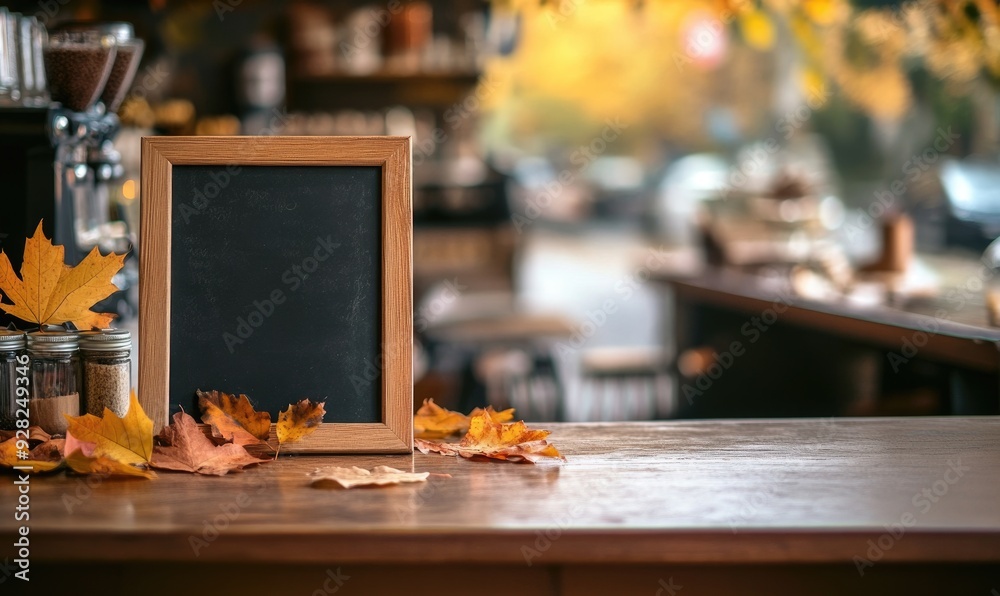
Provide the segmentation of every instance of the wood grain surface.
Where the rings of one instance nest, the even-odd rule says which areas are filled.
[[[960,418],[725,421],[552,425],[552,439],[569,461],[535,465],[471,461],[434,455],[392,456],[295,456],[224,478],[162,473],[153,481],[88,479],[62,474],[32,477],[30,534],[34,561],[197,561],[335,564],[486,563],[516,566],[570,564],[843,564],[851,566],[855,556],[868,557],[869,540],[881,545],[878,562],[1000,564],[1000,418]],[[338,490],[310,488],[306,474],[318,466],[381,465],[453,475],[450,479],[432,476],[428,483],[373,490]],[[17,494],[12,482],[0,483],[0,502],[12,512]],[[0,533],[10,537],[17,527],[11,515],[0,516]]]

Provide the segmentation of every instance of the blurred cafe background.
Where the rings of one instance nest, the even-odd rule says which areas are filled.
[[[256,0],[31,0],[0,7],[0,162],[3,172],[0,246],[17,264],[24,236],[41,217],[73,261],[95,246],[121,252],[138,246],[140,138],[144,135],[405,135],[413,137],[414,193],[415,405],[429,397],[450,408],[515,407],[529,420],[629,420],[676,418],[1000,414],[1000,187],[1000,10],[995,0],[299,0],[287,3]],[[134,251],[108,304],[131,327],[137,319],[137,264]]]

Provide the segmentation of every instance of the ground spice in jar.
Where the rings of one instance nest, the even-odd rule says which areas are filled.
[[[77,389],[77,380],[79,368],[75,356],[78,350],[78,334],[67,332],[34,332],[27,335],[27,348],[30,359],[31,378],[30,383],[29,421],[32,426],[37,425],[50,434],[65,434],[68,424],[65,415],[80,416],[80,395]]]
[[[125,330],[109,329],[104,331],[83,334],[80,340],[80,352],[83,365],[83,381],[84,403],[87,413],[101,417],[107,408],[120,417],[124,417],[129,408],[131,376],[130,360],[131,350],[131,333]]]
[[[78,392],[65,395],[36,399],[31,402],[29,420],[31,426],[39,426],[49,434],[65,434],[68,428],[68,422],[64,415],[80,416],[80,397]]]

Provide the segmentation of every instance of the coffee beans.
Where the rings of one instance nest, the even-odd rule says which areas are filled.
[[[115,59],[116,45],[96,42],[54,41],[44,50],[44,59],[50,94],[53,100],[74,111],[84,111],[96,102],[108,79]]]
[[[117,48],[117,52],[107,81],[100,99],[104,102],[108,112],[116,112],[126,95],[134,77],[141,56],[142,44],[137,42],[120,43]]]

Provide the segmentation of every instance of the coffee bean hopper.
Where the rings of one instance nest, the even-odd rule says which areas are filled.
[[[0,246],[11,260],[15,270],[20,268],[25,237],[30,236],[41,219],[46,236],[65,247],[67,264],[76,264],[95,246],[103,253],[135,251],[135,233],[116,212],[111,189],[120,188],[123,172],[121,157],[112,144],[121,127],[116,113],[132,84],[143,50],[143,42],[135,38],[133,27],[127,23],[68,23],[46,33],[35,20],[33,45],[15,34],[9,37],[2,35],[5,12],[0,8],[0,55],[6,56],[9,48],[15,55],[16,72],[29,72],[29,67],[41,74],[31,77],[36,86],[40,78],[45,83],[41,93],[19,92],[0,96],[0,161],[3,165],[3,208],[0,212]],[[123,290],[98,307],[127,318],[137,310],[134,287],[137,276],[137,259],[130,258],[114,283]],[[6,18],[16,22],[32,19],[6,12]]]

